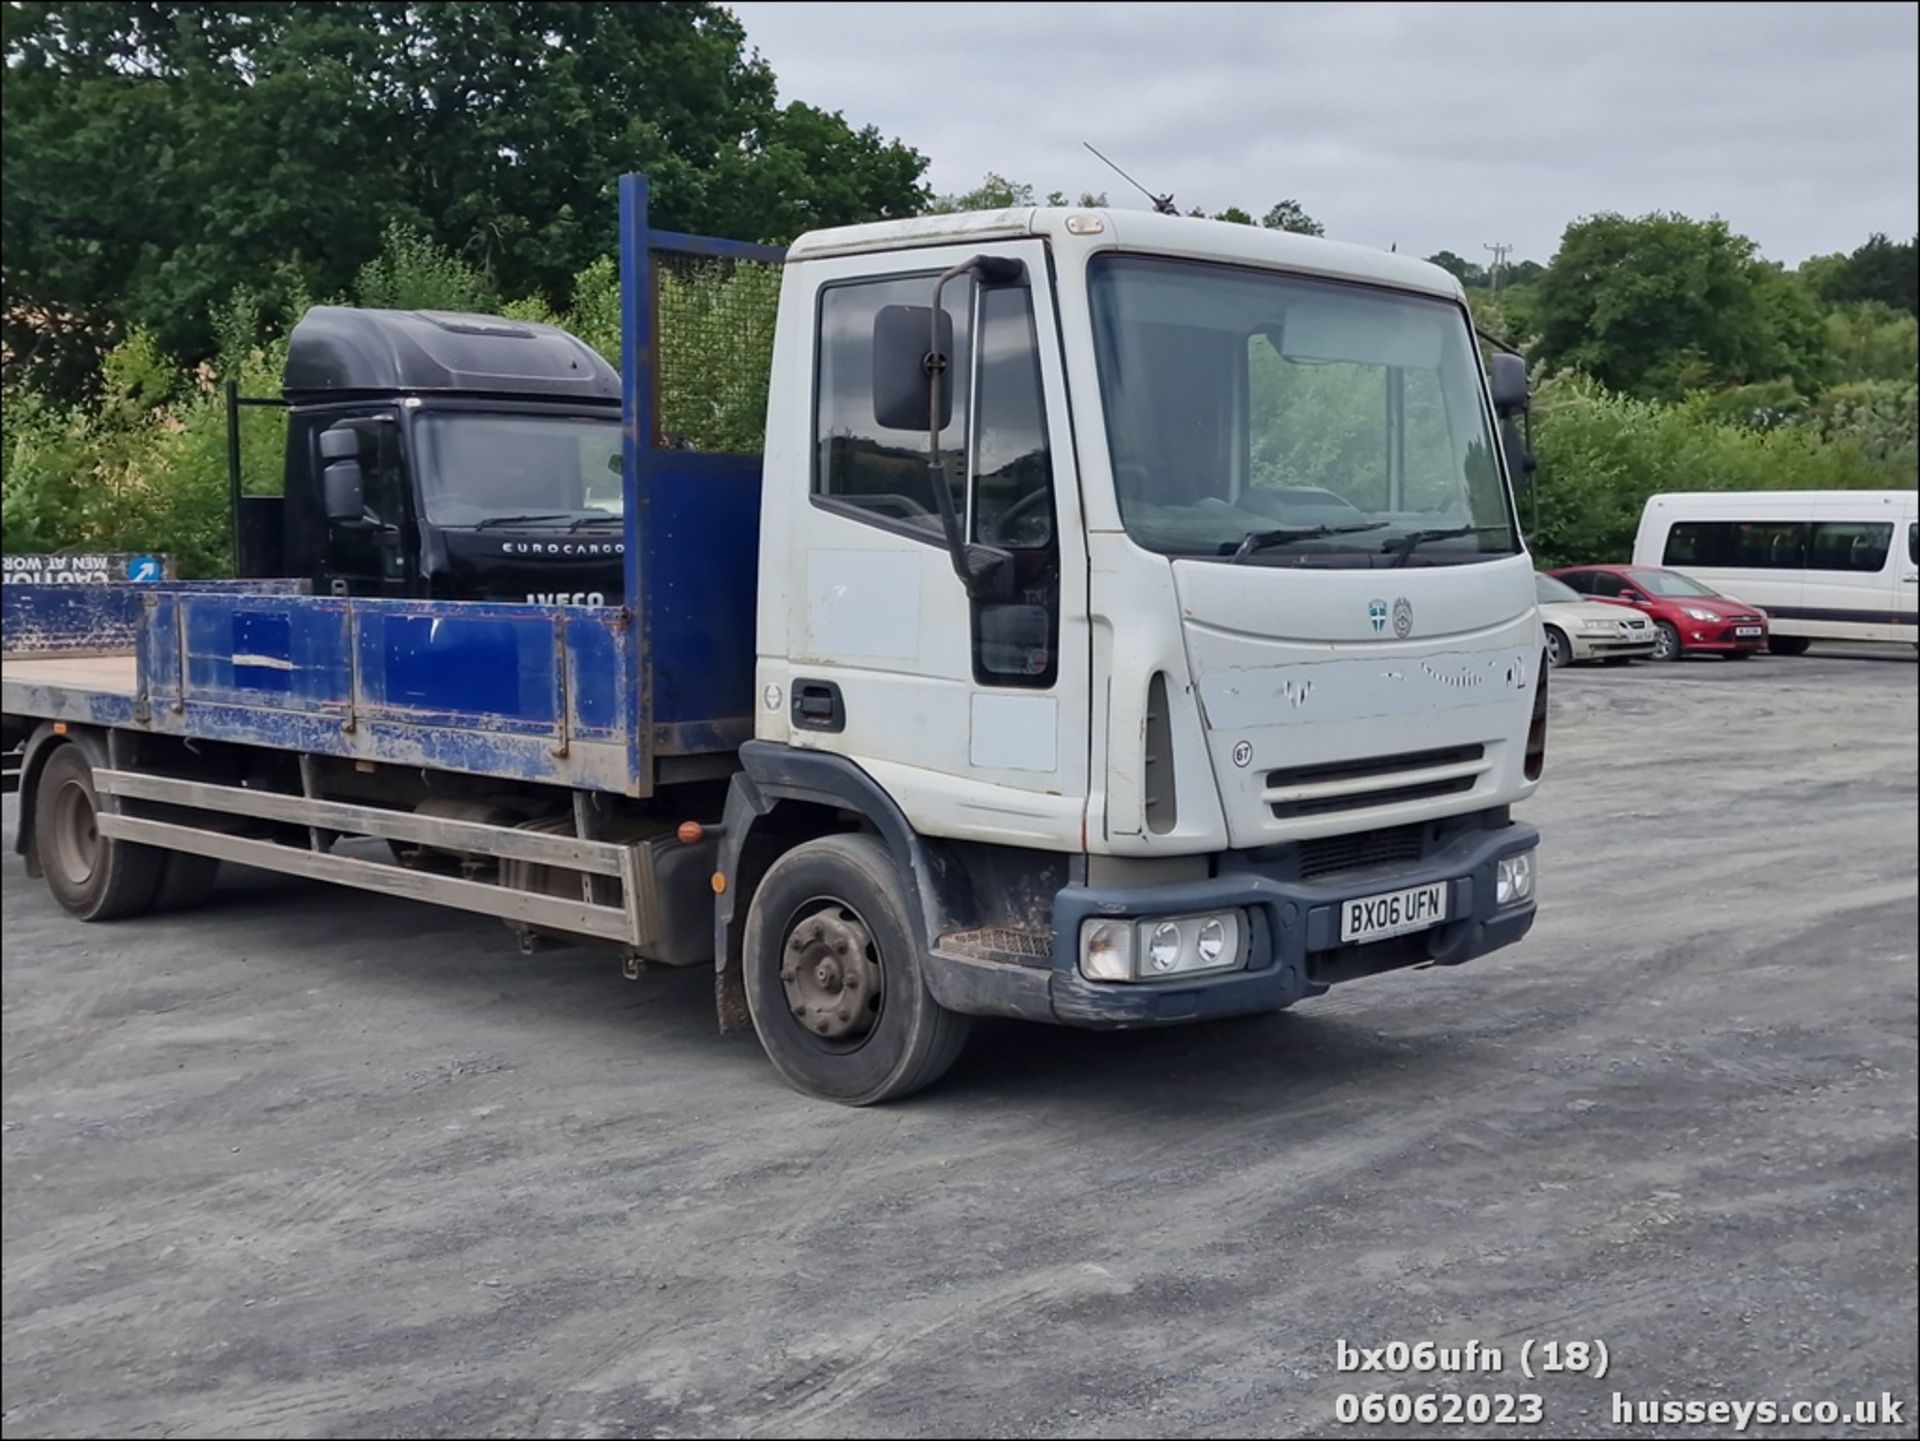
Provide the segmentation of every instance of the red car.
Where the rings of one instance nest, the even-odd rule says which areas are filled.
[[[1652,660],[1676,660],[1683,654],[1708,653],[1741,660],[1768,645],[1768,616],[1757,608],[1719,593],[1689,577],[1672,570],[1624,565],[1597,565],[1559,569],[1550,573],[1584,596],[1632,607],[1652,619],[1658,636]]]

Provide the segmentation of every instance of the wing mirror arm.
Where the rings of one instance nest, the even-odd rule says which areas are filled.
[[[983,284],[1006,285],[1025,281],[1025,263],[1008,257],[976,255],[941,274],[935,282],[931,310],[929,347],[922,363],[928,381],[929,475],[952,568],[970,597],[977,599],[1005,599],[1014,590],[1012,556],[996,547],[968,544],[963,536],[940,446],[941,422],[944,414],[943,391],[952,359],[941,350],[944,287],[952,280],[974,274]]]

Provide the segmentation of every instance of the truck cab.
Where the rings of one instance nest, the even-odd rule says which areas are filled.
[[[1490,390],[1460,286],[1442,270],[1410,258],[1254,228],[1135,212],[1022,209],[855,227],[800,237],[788,254],[769,403],[761,536],[757,738],[745,747],[735,830],[780,786],[878,791],[899,816],[900,865],[950,918],[930,921],[928,984],[944,1004],[1102,1027],[1271,1010],[1373,970],[1461,961],[1519,938],[1533,922],[1532,832],[1510,814],[1540,780],[1545,734],[1545,673],[1533,578],[1507,477],[1501,415],[1524,406],[1524,378],[1503,362]],[[819,1038],[795,1027],[790,1077],[844,1038],[835,1019]],[[766,990],[765,1009],[808,1006],[804,979]]]
[[[240,496],[235,501],[242,576],[295,576],[310,581],[316,593],[615,606],[622,598],[620,387],[615,370],[586,343],[552,326],[478,315],[318,306],[308,311],[291,334],[281,397],[288,413],[283,493],[276,497]]]

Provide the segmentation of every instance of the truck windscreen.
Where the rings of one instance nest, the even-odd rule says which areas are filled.
[[[497,517],[530,516],[552,523],[618,518],[622,510],[621,433],[617,419],[448,410],[423,412],[415,420],[414,438],[423,505],[427,520],[442,526],[464,529]]]
[[[1138,544],[1167,555],[1312,565],[1458,564],[1516,553],[1518,537],[1482,393],[1470,327],[1462,309],[1442,299],[1217,264],[1110,254],[1092,263],[1091,296],[1102,396],[1118,501],[1127,532]]]

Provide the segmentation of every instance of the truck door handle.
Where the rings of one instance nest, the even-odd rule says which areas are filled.
[[[835,682],[817,680],[795,680],[792,685],[791,702],[791,720],[794,728],[833,733],[843,731],[845,724],[844,706],[840,689]]]

